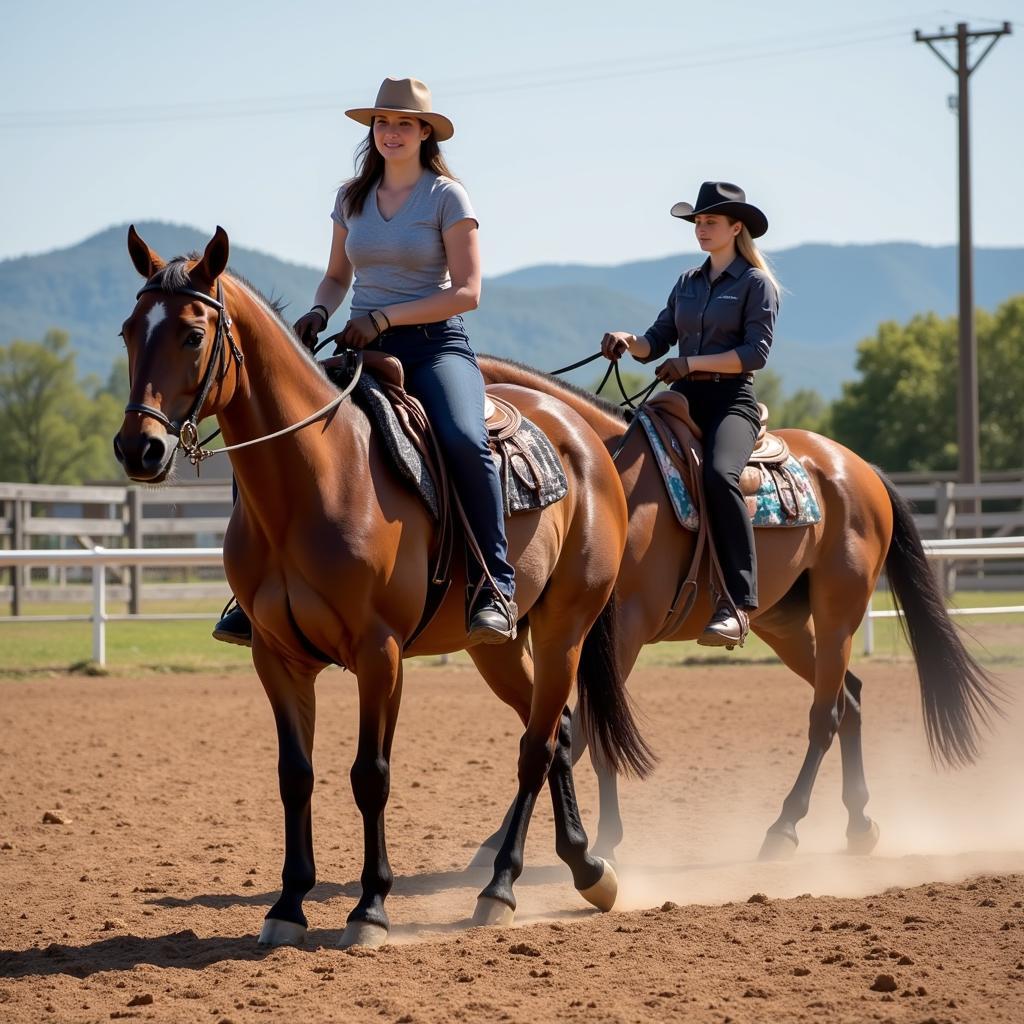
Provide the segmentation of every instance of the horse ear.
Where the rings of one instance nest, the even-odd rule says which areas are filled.
[[[140,236],[132,223],[128,229],[127,244],[129,253],[135,267],[142,277],[148,280],[165,265],[163,260],[156,254]]]
[[[190,276],[201,279],[208,284],[213,284],[224,271],[227,266],[229,254],[229,240],[226,231],[218,225],[213,237],[206,247],[203,256],[192,270]]]

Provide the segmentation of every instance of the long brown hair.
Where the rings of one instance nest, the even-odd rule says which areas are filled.
[[[362,212],[366,199],[373,187],[379,183],[383,176],[385,161],[375,145],[372,123],[369,132],[356,150],[355,161],[356,173],[354,177],[345,182],[344,211],[346,218],[358,215]],[[448,167],[434,134],[433,127],[420,122],[430,128],[430,134],[421,144],[419,153],[421,166],[439,175],[457,180]]]

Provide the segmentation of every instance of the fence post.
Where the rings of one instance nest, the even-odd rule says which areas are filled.
[[[142,492],[140,487],[133,487],[128,489],[129,529],[129,547],[136,548],[143,548],[142,531],[143,525]],[[142,567],[134,564],[130,569],[130,592],[129,613],[135,615],[141,612]]]
[[[954,500],[955,486],[952,481],[938,481],[936,485],[936,513],[937,533],[938,539],[946,539],[955,537],[956,504]],[[935,567],[944,594],[947,598],[956,591],[956,561],[943,559],[938,560]]]
[[[106,604],[105,581],[106,566],[102,563],[93,564],[93,607],[92,611],[93,641],[93,662],[100,666],[105,666],[105,650]],[[100,555],[105,549],[97,546],[92,549],[95,554]]]
[[[24,519],[25,504],[21,499],[15,498],[12,503],[12,550],[23,550],[25,546]],[[12,566],[11,573],[12,596],[11,601],[11,615],[16,616],[22,615],[22,589],[24,578],[24,569],[20,566]]]

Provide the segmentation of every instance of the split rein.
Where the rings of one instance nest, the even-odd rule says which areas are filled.
[[[644,404],[661,382],[657,378],[639,392],[631,396],[627,392],[622,379],[618,360],[610,360],[607,371],[596,389],[595,393],[600,395],[613,372],[623,400],[619,406],[627,406],[635,411]],[[548,372],[550,376],[558,376],[586,365],[602,357],[603,353],[599,349],[597,353],[564,367]]]

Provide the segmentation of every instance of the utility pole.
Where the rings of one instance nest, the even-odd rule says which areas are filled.
[[[1000,37],[1011,33],[1011,24],[1005,21],[1000,29],[971,30],[966,23],[958,23],[955,32],[943,31],[927,36],[916,30],[913,41],[926,44],[957,77],[958,85],[955,107],[958,116],[959,142],[959,377],[957,392],[959,471],[961,483],[980,484],[980,460],[977,363],[977,348],[974,324],[972,229],[971,222],[969,107],[968,87],[969,77],[991,50]],[[944,41],[955,41],[957,58],[955,66],[935,44]],[[988,43],[972,65],[969,52],[970,43],[987,38]],[[970,504],[977,511],[977,501]]]

